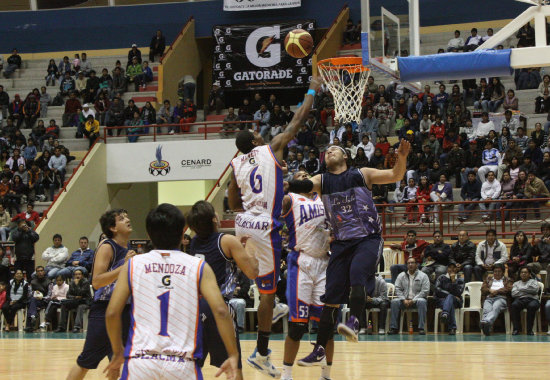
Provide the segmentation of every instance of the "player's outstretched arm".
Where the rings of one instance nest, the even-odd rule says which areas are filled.
[[[231,176],[231,181],[228,188],[228,200],[229,206],[231,210],[242,210],[243,208],[242,204],[242,200],[239,189],[234,172],[233,172]]]
[[[283,158],[283,150],[287,145],[295,136],[307,118],[314,100],[314,96],[309,90],[316,92],[320,87],[322,83],[321,77],[313,76],[310,82],[309,89],[301,106],[296,111],[292,119],[289,123],[284,132],[273,138],[270,145],[276,158],[281,162]]]
[[[401,180],[405,174],[406,170],[407,159],[410,149],[410,144],[407,140],[402,139],[397,150],[398,158],[395,166],[391,169],[385,170],[381,170],[370,168],[362,168],[360,169],[368,185],[377,184],[385,184],[394,183]]]
[[[222,365],[216,375],[217,378],[224,372],[228,379],[234,379],[238,369],[238,358],[239,356],[236,343],[234,326],[228,308],[223,299],[216,281],[215,276],[210,266],[206,263],[204,263],[203,271],[200,286],[200,292],[209,305],[215,319],[218,330],[228,354],[228,359]]]
[[[301,194],[302,193],[306,193],[314,192],[321,196],[321,176],[320,174],[312,177],[312,178],[304,180],[291,180],[287,182],[284,182],[284,190],[290,192]]]
[[[109,364],[104,371],[107,375],[109,379],[118,379],[121,365],[124,363],[124,345],[122,339],[122,316],[123,310],[130,295],[130,291],[128,283],[128,267],[132,263],[126,262],[120,269],[117,285],[112,295],[105,315],[106,327],[113,353],[113,355]]]
[[[232,235],[225,234],[221,240],[221,247],[224,253],[229,257],[234,259],[238,266],[249,279],[253,280],[259,275],[259,266],[257,258],[252,254],[246,251],[245,247],[241,243],[238,238]]]

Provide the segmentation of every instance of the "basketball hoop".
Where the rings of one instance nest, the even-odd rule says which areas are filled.
[[[369,68],[362,66],[362,57],[339,57],[321,60],[317,63],[320,74],[333,96],[335,105],[335,119],[341,123],[354,122],[361,123],[361,116],[363,95],[367,85],[367,81],[370,73]]]

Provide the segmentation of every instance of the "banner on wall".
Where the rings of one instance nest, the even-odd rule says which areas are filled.
[[[127,144],[107,144],[107,172],[107,184],[193,180],[207,180],[218,179],[236,153],[235,141],[231,139],[220,139],[216,140],[201,140],[150,142]]]
[[[227,90],[304,87],[308,85],[312,71],[312,55],[299,59],[294,58],[287,53],[284,47],[284,40],[288,32],[297,29],[303,29],[313,34],[315,27],[315,20],[304,20],[296,22],[288,22],[269,25],[219,25],[213,27],[213,35],[215,42],[213,58],[213,83]]]
[[[281,8],[286,8],[301,7],[301,0],[224,0],[224,11],[238,11],[259,10]]]

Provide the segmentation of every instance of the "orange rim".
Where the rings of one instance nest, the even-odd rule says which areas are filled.
[[[342,70],[346,70],[351,73],[364,72],[369,71],[369,68],[362,65],[362,57],[337,57],[335,58],[330,58],[319,61],[317,64],[320,69],[329,70],[335,70],[333,69]]]

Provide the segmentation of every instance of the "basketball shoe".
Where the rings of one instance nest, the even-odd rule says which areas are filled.
[[[281,376],[281,372],[272,364],[270,360],[270,356],[271,350],[268,350],[268,356],[262,356],[257,352],[257,348],[255,348],[254,352],[248,357],[247,362],[251,367],[268,376],[279,379]]]
[[[308,367],[313,366],[321,366],[326,365],[325,350],[321,345],[315,345],[313,351],[309,355],[304,358],[297,361],[298,366],[304,366]]]
[[[339,322],[337,329],[338,333],[345,337],[347,341],[354,342],[358,342],[359,325],[359,321],[356,317],[352,315],[345,324]]]

